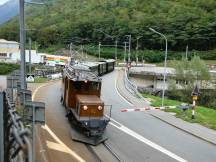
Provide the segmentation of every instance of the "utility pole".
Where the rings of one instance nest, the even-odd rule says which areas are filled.
[[[188,44],[186,47],[186,59],[188,59]]]
[[[124,42],[124,62],[126,62],[126,57],[127,47],[126,42]]]
[[[138,49],[138,45],[139,37],[137,37],[136,40],[137,40],[136,51],[136,66],[138,63],[138,53],[137,55]]]
[[[99,42],[98,49],[99,54],[98,57],[99,61],[100,59],[100,54],[101,50],[100,52],[101,44],[101,42]]]
[[[115,59],[117,63],[117,48],[118,42],[116,38],[115,43]]]
[[[129,47],[128,60],[129,64],[131,61],[131,57],[130,59],[131,53],[131,35],[129,35]]]
[[[24,15],[24,0],[19,0],[19,7],[20,13],[19,17],[20,31],[20,57],[21,61],[20,70],[20,75],[21,89],[26,89],[26,78],[25,73],[26,75],[25,62],[25,36]]]
[[[30,36],[29,38],[29,74],[31,74],[31,48],[32,42]]]
[[[72,59],[72,41],[70,44],[70,56]]]
[[[81,45],[81,55],[83,61],[83,45]]]

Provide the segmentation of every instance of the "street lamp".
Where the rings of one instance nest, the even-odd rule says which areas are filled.
[[[165,39],[166,44],[165,53],[164,68],[163,82],[163,86],[162,101],[162,108],[164,105],[164,99],[165,89],[166,79],[166,75],[167,61],[167,39],[165,35],[161,33],[160,33],[152,28],[149,28],[151,31],[161,36]]]

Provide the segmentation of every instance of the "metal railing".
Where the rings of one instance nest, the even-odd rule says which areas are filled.
[[[10,101],[9,95],[7,95],[7,93],[3,91],[4,92],[0,92],[0,144],[0,162],[33,162],[32,159],[32,149],[30,137],[30,131],[26,128],[25,128],[20,116],[18,114],[15,109],[15,105]]]
[[[128,77],[128,73],[126,69],[125,68],[124,80],[124,84],[126,89],[131,93],[137,97],[145,100],[141,94],[139,93],[137,85],[136,85],[132,82],[130,81]]]

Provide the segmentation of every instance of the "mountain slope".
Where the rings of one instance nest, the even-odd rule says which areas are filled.
[[[15,16],[18,15],[19,9],[19,4],[18,2],[20,1],[16,0],[11,0],[2,5],[0,5],[0,13],[1,11],[0,18],[0,24],[2,24],[6,22]]]
[[[111,38],[103,33],[107,33],[118,38],[119,43],[128,40],[124,35],[132,34],[132,48],[136,48],[136,38],[142,36],[139,40],[140,45],[139,49],[152,48],[163,49],[163,38],[149,30],[149,26],[166,35],[169,43],[168,48],[174,50],[185,50],[186,45],[189,45],[189,49],[202,50],[207,50],[216,48],[216,16],[216,0],[180,0],[150,0],[99,0],[83,0],[79,1],[75,0],[43,0],[46,4],[42,6],[28,6],[26,12],[26,25],[28,29],[34,29],[26,33],[35,41],[39,44],[41,48],[46,48],[52,46],[65,44],[70,42],[72,38],[76,37],[87,38],[93,43],[98,44],[98,41],[109,44],[114,42]],[[18,21],[15,19],[0,27],[0,37],[14,39],[14,40],[18,39]]]

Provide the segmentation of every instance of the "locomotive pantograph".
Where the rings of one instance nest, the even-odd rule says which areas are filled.
[[[107,125],[110,119],[109,117],[105,116],[105,110],[109,110],[107,114],[111,115],[111,106],[107,106],[100,98],[101,92],[101,82],[102,84],[101,78],[91,71],[89,67],[83,64],[79,63],[74,63],[74,64],[67,65],[63,71],[62,88],[62,99],[61,97],[62,102],[65,107],[67,112],[67,116],[71,124],[71,135],[73,140],[79,141],[90,144],[95,145],[107,139],[104,134]]]

